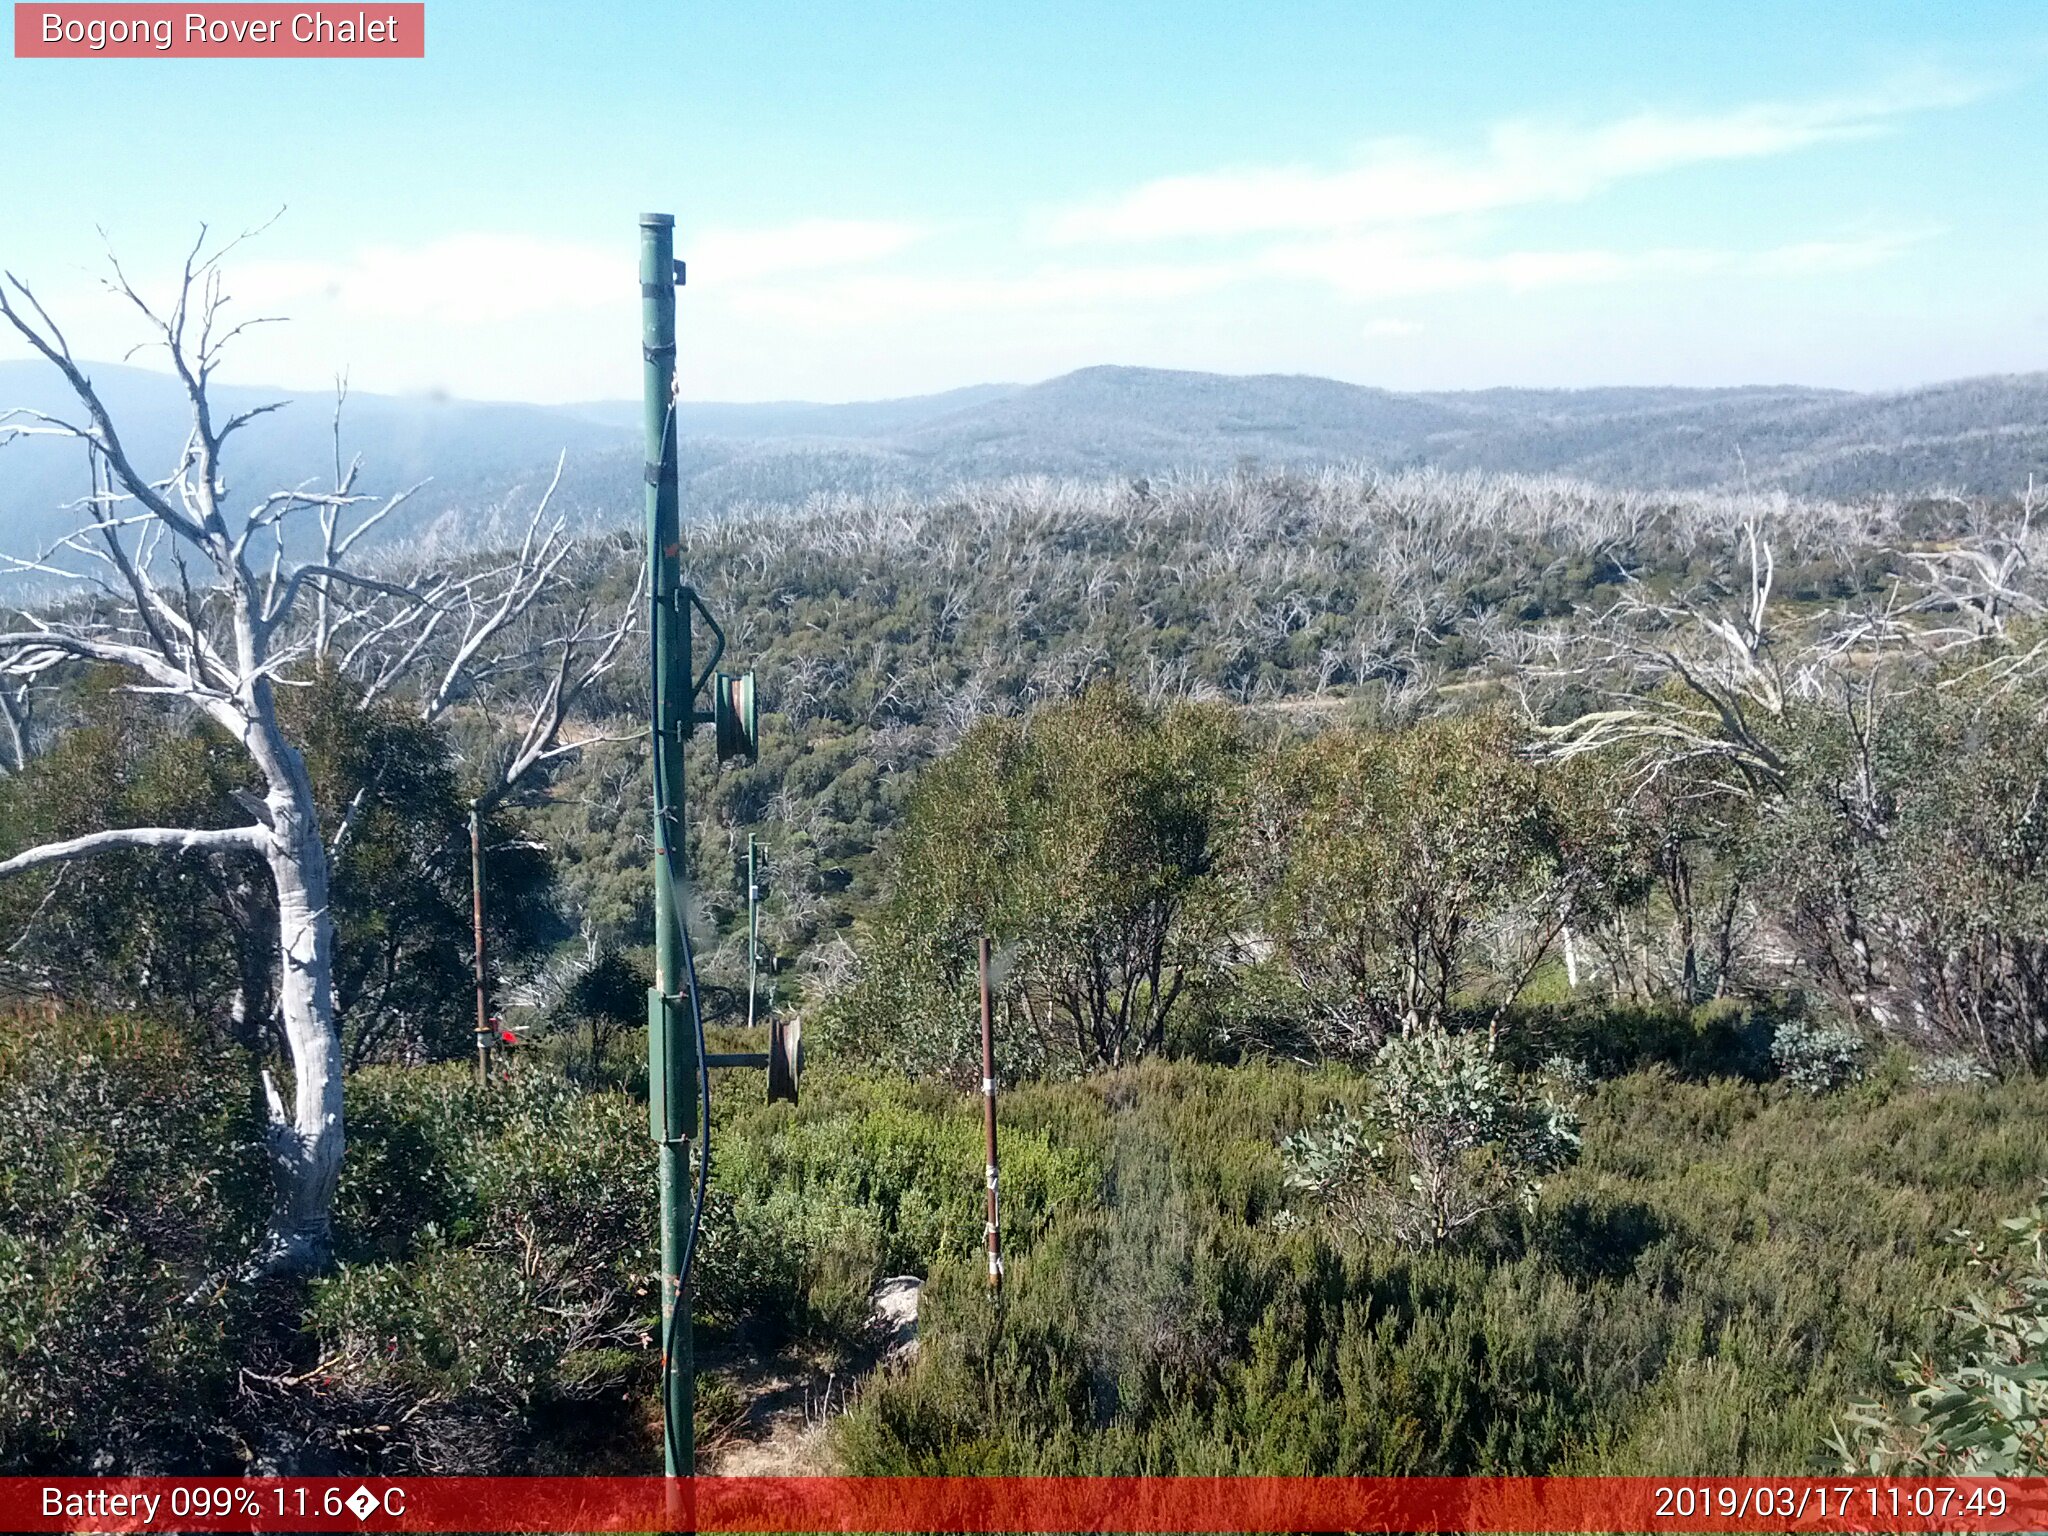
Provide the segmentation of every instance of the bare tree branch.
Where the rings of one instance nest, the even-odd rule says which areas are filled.
[[[580,612],[569,636],[562,641],[557,666],[531,711],[522,739],[475,802],[479,810],[490,809],[518,790],[541,765],[579,751],[583,742],[562,743],[561,734],[578,700],[595,681],[613,669],[636,626],[645,577],[643,567],[618,620],[608,633],[597,638],[597,651],[586,664],[578,666],[580,645],[589,637],[589,611]]]
[[[0,862],[0,877],[46,864],[67,861],[114,849],[147,848],[174,852],[207,851],[263,852],[269,840],[269,830],[260,826],[223,829],[131,828],[96,832],[68,840],[37,846]]]

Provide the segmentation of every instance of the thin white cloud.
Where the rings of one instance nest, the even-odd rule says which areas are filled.
[[[809,283],[748,285],[720,295],[736,312],[823,325],[863,323],[881,314],[951,315],[971,313],[1081,310],[1104,305],[1142,305],[1185,299],[1216,290],[1257,274],[1254,265],[1243,261],[1193,262],[1049,267],[1015,276],[961,276],[938,273],[857,273],[824,275]]]
[[[339,261],[248,261],[235,271],[238,300],[255,308],[287,310],[310,301],[358,316],[479,323],[544,314],[589,312],[638,303],[636,256],[630,247],[517,235],[477,232],[452,235],[414,246],[370,245]],[[917,227],[891,222],[816,219],[761,229],[708,230],[683,247],[693,272],[728,283],[870,263],[901,252],[922,235]]]
[[[1974,100],[1982,88],[1937,77],[1869,94],[1803,103],[1756,103],[1716,113],[1642,112],[1591,127],[1514,120],[1494,126],[1477,153],[1460,154],[1408,139],[1381,140],[1368,145],[1353,165],[1337,169],[1284,166],[1226,169],[1152,180],[1114,197],[1059,210],[1043,223],[1042,235],[1054,244],[1131,243],[1176,239],[1329,232],[1400,226],[1517,207],[1579,201],[1620,182],[1708,163],[1762,158],[1887,132],[1904,115]]]
[[[308,300],[360,316],[466,322],[525,317],[540,313],[603,308],[637,295],[633,256],[589,243],[477,232],[448,236],[416,246],[370,245],[339,261],[248,261],[233,272],[238,299],[254,307],[288,310]]]
[[[1189,299],[1275,280],[1318,287],[1341,301],[1363,303],[1478,290],[1525,292],[1659,279],[1720,276],[1793,277],[1867,268],[1888,260],[1925,235],[1888,234],[1853,240],[1812,241],[1754,250],[1670,247],[1631,251],[1601,248],[1511,249],[1479,254],[1403,231],[1274,242],[1238,256],[1175,262],[1069,264],[1013,276],[970,277],[886,272],[822,274],[807,282],[739,287],[721,292],[719,300],[736,314],[827,329],[857,328],[882,319],[1012,314],[1077,315],[1109,308],[1134,311],[1167,308]],[[1387,319],[1367,333],[1387,337],[1408,334],[1414,322]]]
[[[684,240],[680,250],[694,270],[700,268],[726,282],[741,282],[765,277],[866,264],[897,255],[927,235],[924,227],[897,221],[812,219],[776,227],[747,230],[711,230],[699,237]]]
[[[1366,301],[1483,289],[1523,292],[1654,279],[1720,276],[1800,276],[1869,268],[1890,259],[1926,235],[1887,234],[1852,240],[1804,242],[1750,251],[1674,246],[1636,251],[1590,248],[1473,253],[1399,235],[1377,234],[1271,245],[1256,257],[1258,267],[1276,275],[1319,282],[1347,300]]]
[[[1878,266],[1900,255],[1909,248],[1947,233],[1941,227],[1840,241],[1805,241],[1782,246],[1758,256],[1752,267],[1759,275],[1799,276],[1814,273],[1860,270]]]

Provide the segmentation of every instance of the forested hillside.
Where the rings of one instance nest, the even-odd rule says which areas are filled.
[[[721,1080],[700,1304],[714,1361],[699,1420],[712,1452],[755,1436],[744,1361],[767,1351],[840,1373],[873,1360],[869,1289],[891,1273],[927,1280],[920,1346],[843,1397],[811,1454],[854,1472],[1778,1472],[1994,1465],[1903,1422],[1891,1361],[1919,1351],[1965,1388],[1953,1425],[1997,1418],[1967,1372],[2008,1346],[1940,1310],[2039,1263],[1944,1241],[2030,1209],[2048,1165],[2048,822],[2040,532],[2012,499],[1829,501],[1650,492],[1479,474],[1243,471],[1093,481],[1015,480],[933,497],[841,497],[693,523],[684,564],[763,690],[760,762],[718,770],[693,747],[692,914],[715,1018],[744,1017],[741,854],[751,833],[765,850],[764,999],[807,1022],[805,1103],[764,1107],[748,1077]],[[321,812],[351,826],[334,893],[349,1133],[327,1273],[265,1276],[244,1266],[264,1219],[253,1068],[284,1066],[262,1005],[270,918],[244,855],[140,850],[16,875],[0,888],[11,1015],[0,1056],[1,1457],[11,1466],[631,1471],[650,1458],[652,1216],[642,1037],[649,905],[644,657],[637,637],[580,691],[559,752],[492,807],[493,981],[518,1044],[488,1088],[468,1068],[466,806],[528,729],[525,661],[432,710],[433,688],[369,699],[344,647],[307,655],[281,718],[303,742]],[[0,784],[0,852],[140,821],[203,820],[248,791],[248,770],[219,732],[67,663],[8,696],[20,743]],[[1008,1278],[1000,1310],[983,1294],[972,956],[995,939]],[[519,620],[539,655],[631,598],[637,550],[624,538],[579,544]],[[423,573],[392,559],[376,579],[416,591]]]
[[[990,384],[908,399],[847,403],[684,404],[679,410],[686,505],[708,515],[751,506],[793,506],[812,496],[945,496],[961,485],[1024,475],[1082,478],[1358,466],[1572,476],[1619,491],[1741,488],[1850,499],[1948,492],[2001,496],[2022,487],[2048,447],[2048,383],[2041,374],[1971,379],[1881,395],[1805,388],[1516,390],[1405,394],[1305,376],[1237,376],[1097,366],[1028,386]],[[363,455],[362,488],[386,494],[417,485],[406,508],[377,533],[379,541],[471,550],[516,538],[521,507],[564,459],[556,504],[581,531],[604,531],[629,523],[639,481],[641,406],[623,401],[551,406],[351,393],[341,418],[341,458]],[[337,471],[334,395],[216,386],[223,408],[240,411],[286,399],[287,408],[251,421],[237,452],[247,484],[327,486]],[[0,488],[0,555],[29,557],[73,525],[65,508],[84,491],[75,458],[50,441],[12,442]],[[184,433],[182,392],[165,374],[96,363],[90,370],[145,459],[173,454]],[[26,363],[0,363],[0,409],[61,407],[52,379]]]

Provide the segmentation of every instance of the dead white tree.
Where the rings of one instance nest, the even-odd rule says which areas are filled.
[[[2048,531],[2037,524],[2037,489],[2031,477],[2016,513],[2008,522],[1947,545],[1916,553],[1919,594],[1911,606],[1915,614],[1931,615],[1930,646],[1942,654],[1970,648],[1982,653],[1981,661],[1945,681],[1945,685],[1986,685],[1998,695],[2029,687],[2038,690],[2048,673],[2048,594],[2043,588],[2043,570],[2048,567]]]
[[[1770,536],[1754,512],[1739,526],[1744,568],[1724,597],[1659,597],[1634,586],[1589,633],[1551,633],[1547,659],[1526,658],[1519,681],[1524,691],[1593,685],[1605,700],[1561,725],[1535,727],[1543,752],[1559,760],[1600,753],[1622,765],[1625,781],[1655,809],[1671,837],[1656,857],[1681,937],[1688,994],[1695,975],[1694,910],[1682,823],[1692,812],[1720,807],[1767,822],[1817,798],[1808,747],[1824,737],[1846,744],[1848,768],[1817,797],[1846,837],[1869,849],[1891,838],[1892,802],[1875,757],[1880,730],[1916,689],[1962,689],[1982,701],[2038,683],[2048,668],[2032,487],[2011,523],[1893,552],[1898,574],[1887,590],[1825,610],[1804,609],[1774,597],[1776,564]],[[1818,969],[1836,979],[1852,1009],[1884,1026],[1896,1020],[1896,976],[1890,976],[1850,860],[1843,856],[1832,871]],[[1723,978],[1732,949],[1734,908],[1724,903],[1712,920]]]
[[[1565,637],[1566,653],[1553,669],[1560,678],[1606,677],[1612,702],[1556,727],[1536,727],[1550,755],[1561,760],[1599,752],[1623,756],[1643,783],[1683,767],[1702,765],[1730,770],[1728,787],[1749,795],[1783,790],[1786,767],[1774,737],[1791,699],[1812,695],[1820,683],[1820,654],[1805,637],[1786,637],[1771,604],[1777,565],[1769,539],[1753,515],[1740,529],[1746,553],[1746,589],[1738,606],[1709,605],[1653,598],[1637,585],[1622,596],[1595,635]]]
[[[466,707],[485,717],[494,757],[471,765],[475,809],[486,812],[535,782],[546,768],[603,736],[564,737],[579,705],[597,682],[615,670],[637,625],[645,574],[639,570],[631,595],[607,612],[584,600],[569,611],[548,601],[584,584],[590,573],[572,560],[581,547],[551,510],[565,468],[561,458],[530,515],[517,550],[456,577],[438,569],[384,570],[389,580],[339,607],[346,585],[323,573],[314,580],[318,606],[310,645],[312,658],[360,680],[360,708],[408,693],[420,723],[436,726]],[[323,572],[410,491],[377,506],[356,528],[343,532],[322,507]],[[365,797],[360,792],[332,834],[330,846],[340,850]],[[353,460],[335,476],[344,497],[361,467]],[[594,570],[607,562],[602,550],[584,565]]]
[[[1636,581],[1590,631],[1515,632],[1495,652],[1512,663],[1510,687],[1521,697],[1543,756],[1559,761],[1597,754],[1615,763],[1632,805],[1660,830],[1650,862],[1670,908],[1671,941],[1662,979],[1648,938],[1653,920],[1646,905],[1633,932],[1629,912],[1616,909],[1588,935],[1620,989],[1634,996],[1670,984],[1696,1002],[1709,969],[1717,991],[1728,986],[1744,889],[1731,875],[1711,897],[1702,885],[1696,843],[1728,817],[1775,814],[1791,787],[1789,713],[1794,707],[1874,684],[1870,667],[1853,664],[1864,615],[1789,615],[1775,595],[1777,560],[1761,514],[1753,506],[1735,530],[1743,553],[1739,573],[1724,594],[1660,597]],[[1603,701],[1561,725],[1542,726],[1540,697],[1591,683]]]
[[[0,630],[0,675],[11,687],[77,661],[122,668],[132,689],[200,713],[242,745],[264,789],[235,796],[243,821],[224,827],[122,827],[25,850],[0,862],[0,876],[118,848],[247,853],[263,860],[275,891],[277,931],[276,1023],[290,1063],[290,1107],[267,1069],[263,1073],[276,1204],[259,1264],[273,1271],[318,1270],[330,1260],[330,1214],[344,1147],[342,1061],[334,992],[330,877],[361,796],[335,829],[323,829],[305,759],[280,723],[275,691],[308,666],[341,666],[360,679],[366,704],[412,682],[431,721],[471,690],[533,673],[533,660],[552,647],[558,658],[506,770],[526,773],[562,750],[559,736],[577,692],[616,661],[633,611],[595,643],[587,612],[567,638],[508,633],[554,586],[569,544],[544,499],[516,556],[466,573],[373,571],[347,562],[365,537],[412,492],[379,499],[358,493],[355,467],[338,469],[331,489],[290,488],[247,499],[233,495],[223,457],[234,435],[278,403],[220,416],[209,387],[226,346],[260,319],[232,321],[220,261],[240,240],[211,247],[204,229],[186,257],[169,307],[151,305],[114,261],[107,287],[136,310],[185,391],[189,428],[178,462],[161,478],[145,473],[57,322],[11,271],[0,288],[0,317],[64,377],[79,407],[69,417],[22,410],[0,415],[0,443],[21,435],[66,437],[84,445],[94,481],[76,531],[23,567],[77,582],[83,595]],[[301,558],[286,525],[309,511],[318,518],[317,553]]]
[[[1773,740],[1791,704],[1844,698],[1867,709],[1888,665],[1901,661],[1942,661],[1968,652],[1985,658],[1970,669],[1953,668],[1947,681],[2026,681],[2048,670],[2048,640],[2039,637],[2039,622],[2048,612],[2037,575],[2043,539],[2035,527],[2035,493],[2031,482],[2010,524],[1940,544],[1898,551],[1909,571],[1880,602],[1800,615],[1774,600],[1776,561],[1770,536],[1754,513],[1739,527],[1745,558],[1738,602],[1652,598],[1639,584],[1628,590],[1593,634],[1554,636],[1561,653],[1552,665],[1527,668],[1552,680],[1606,678],[1611,704],[1541,731],[1551,755],[1564,758],[1597,752],[1623,755],[1647,778],[1703,763],[1735,770],[1729,787],[1764,795],[1783,791],[1785,765]]]

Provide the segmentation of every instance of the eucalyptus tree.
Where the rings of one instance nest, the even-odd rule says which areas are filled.
[[[303,749],[281,717],[278,692],[324,667],[353,677],[365,704],[413,688],[424,720],[435,721],[477,690],[507,690],[539,668],[544,677],[525,737],[501,771],[526,773],[558,749],[568,702],[619,654],[609,636],[594,647],[587,616],[568,634],[537,634],[531,620],[569,558],[569,542],[543,498],[516,553],[461,569],[371,568],[364,542],[411,495],[366,496],[351,465],[321,489],[310,482],[248,496],[230,483],[227,459],[238,434],[283,401],[224,414],[211,389],[226,348],[265,317],[235,318],[220,262],[239,241],[211,244],[204,229],[183,263],[168,305],[152,304],[113,261],[107,287],[132,308],[184,391],[188,434],[175,463],[155,474],[143,466],[57,321],[11,271],[0,288],[0,316],[68,384],[76,408],[66,415],[20,410],[0,416],[0,439],[53,435],[84,447],[91,489],[76,506],[80,526],[20,567],[71,585],[69,601],[19,616],[0,632],[0,677],[11,688],[85,662],[120,669],[132,691],[208,721],[241,749],[261,790],[231,789],[217,816],[185,825],[113,827],[26,848],[0,862],[2,876],[115,850],[254,855],[274,887],[277,1025],[290,1063],[290,1105],[267,1067],[261,1073],[276,1202],[258,1263],[270,1270],[318,1270],[330,1260],[330,1213],[344,1149],[341,1040],[336,1013],[332,879],[363,795],[325,826]],[[314,518],[316,538],[298,531]]]
[[[1171,1025],[1222,967],[1231,945],[1218,841],[1224,808],[1243,769],[1246,746],[1230,713],[1215,705],[1146,706],[1121,684],[1099,683],[1077,697],[1043,707],[1023,719],[985,718],[921,778],[912,798],[847,1013],[867,1046],[916,1070],[967,1072],[973,1065],[967,1032],[977,939],[990,934],[998,945],[997,988],[1008,1061],[1020,1073],[1123,1066],[1164,1046]]]
[[[1327,1051],[1370,1056],[1391,1038],[1438,1033],[1462,1012],[1484,1026],[1491,1051],[1514,1003],[1570,925],[1597,914],[1627,878],[1623,821],[1576,775],[1529,761],[1519,732],[1497,717],[1436,718],[1395,732],[1330,729],[1281,747],[1260,764],[1243,799],[1231,863],[1275,959],[1307,1011],[1311,1036]]]

